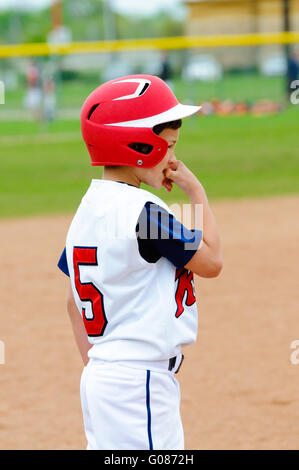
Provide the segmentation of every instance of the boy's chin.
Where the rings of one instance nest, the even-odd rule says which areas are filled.
[[[162,179],[154,178],[156,179],[151,179],[143,180],[143,184],[144,183],[149,186],[153,188],[158,190],[164,186],[163,184],[165,180],[165,178],[160,178]]]
[[[162,182],[157,182],[147,181],[143,181],[143,183],[153,188],[158,190],[159,189],[162,187]]]
[[[150,184],[150,186],[154,187],[153,188],[158,190],[159,189],[163,186],[163,181],[152,181]]]

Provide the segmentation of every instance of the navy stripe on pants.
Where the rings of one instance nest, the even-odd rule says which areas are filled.
[[[150,399],[150,370],[147,370],[146,390],[146,397],[147,417],[147,422],[149,445],[149,450],[153,450],[153,445],[151,431],[151,418]]]

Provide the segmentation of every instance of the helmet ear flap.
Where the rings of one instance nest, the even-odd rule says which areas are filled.
[[[98,125],[89,120],[87,125],[84,129],[88,136],[85,140],[91,159],[93,166],[106,165],[119,165],[136,167],[151,168],[158,164],[166,154],[168,149],[168,142],[164,139],[153,132],[152,128],[138,128],[118,127],[116,134],[114,126]],[[140,141],[142,146],[146,145],[150,149],[150,153],[143,153],[131,147],[131,143],[139,143]],[[92,132],[88,131],[89,126],[94,127],[96,131]],[[115,149],[118,148],[118,158],[116,158]]]

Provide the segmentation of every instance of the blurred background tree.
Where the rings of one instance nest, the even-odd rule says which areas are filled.
[[[148,17],[126,15],[115,12],[111,9],[109,2],[105,0],[63,0],[62,7],[63,24],[71,30],[73,41],[85,41],[102,40],[108,37],[117,39],[151,37],[175,36],[183,34],[184,26],[184,20],[173,16],[165,10]],[[0,11],[0,43],[10,43],[45,42],[52,26],[51,21],[51,5],[41,10],[24,11],[14,9],[4,10]],[[112,17],[113,27],[114,31],[111,31],[112,25],[109,32],[104,24],[108,14]]]

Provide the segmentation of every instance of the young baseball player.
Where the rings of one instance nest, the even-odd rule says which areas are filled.
[[[65,248],[57,265],[70,279],[67,306],[77,344],[85,366],[81,377],[81,400],[88,449],[122,450],[135,449],[184,449],[184,437],[180,414],[180,389],[175,376],[182,362],[182,347],[195,342],[197,333],[197,313],[193,273],[203,277],[216,277],[222,269],[221,249],[216,224],[203,187],[194,174],[175,155],[174,149],[178,140],[182,119],[197,112],[199,107],[180,104],[166,83],[157,77],[146,75],[134,75],[113,80],[100,86],[89,95],[82,107],[81,116],[82,134],[91,158],[92,165],[104,165],[103,179],[94,179],[81,202],[68,231]],[[141,183],[171,191],[173,184],[178,185],[189,198],[194,211],[198,204],[203,205],[203,225],[188,229],[178,221],[167,205],[158,197],[140,187]]]

